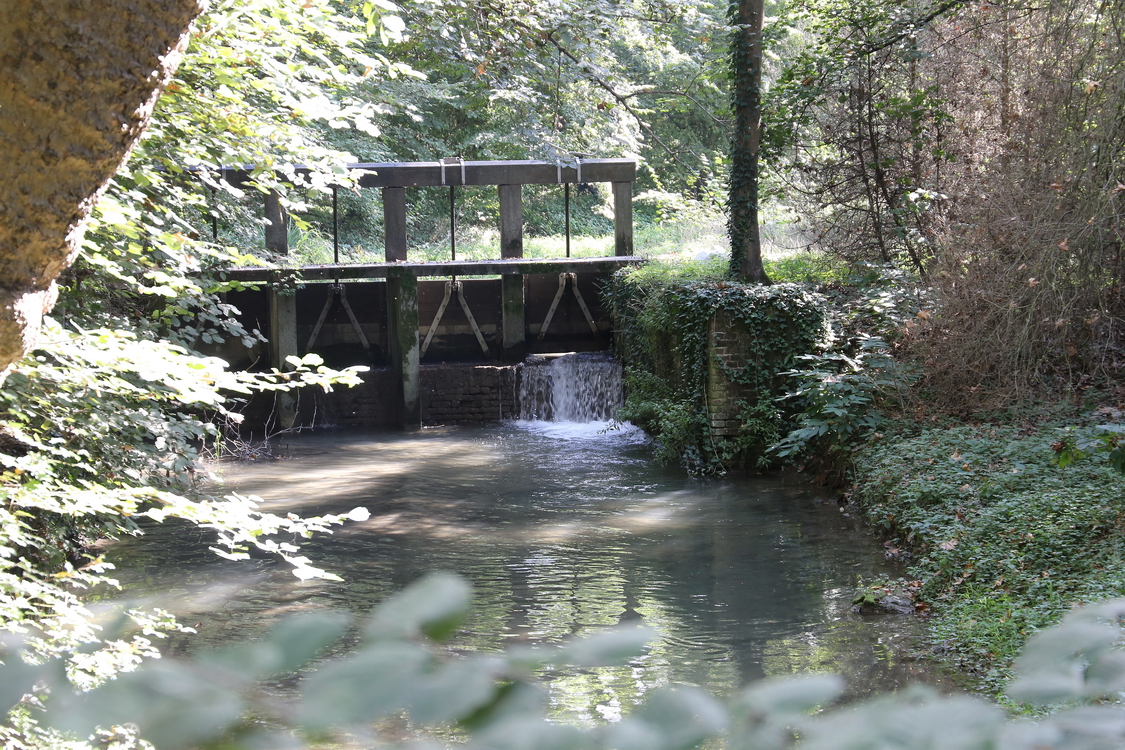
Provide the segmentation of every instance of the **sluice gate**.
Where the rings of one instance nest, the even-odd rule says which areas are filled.
[[[232,268],[227,277],[256,287],[227,294],[245,326],[265,333],[269,345],[246,351],[230,343],[221,354],[236,366],[267,365],[284,369],[287,356],[316,352],[331,366],[370,365],[364,388],[338,392],[319,404],[320,418],[340,423],[391,424],[417,428],[424,422],[479,421],[519,417],[512,367],[528,354],[607,350],[612,344],[612,322],[601,302],[600,287],[616,269],[643,261],[632,255],[631,191],[636,165],[630,161],[589,159],[568,168],[545,162],[467,162],[445,160],[441,163],[349,165],[361,187],[382,187],[386,263],[312,265],[295,268]],[[614,257],[523,259],[522,184],[557,183],[565,187],[582,182],[612,182],[615,210],[615,253]],[[408,262],[406,235],[406,187],[450,185],[451,205],[457,185],[498,185],[500,204],[500,257],[492,260],[456,260],[456,229],[451,210],[450,261]],[[287,253],[286,217],[275,196],[266,196],[266,245],[276,252]],[[274,419],[281,427],[308,420],[307,407],[294,398],[279,398]],[[249,173],[224,169],[222,178],[238,183],[249,178]]]

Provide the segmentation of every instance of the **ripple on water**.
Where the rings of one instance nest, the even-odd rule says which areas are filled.
[[[468,577],[475,586],[475,607],[454,645],[462,649],[494,650],[514,641],[555,642],[624,622],[642,621],[659,633],[648,654],[623,667],[551,675],[552,700],[560,712],[586,722],[617,714],[655,686],[687,682],[726,692],[753,678],[809,669],[839,671],[850,677],[858,692],[899,685],[924,673],[911,656],[911,624],[898,618],[866,619],[850,614],[850,599],[859,578],[889,571],[877,541],[851,526],[807,484],[784,478],[692,479],[651,461],[644,433],[629,425],[606,431],[604,424],[526,423],[443,429],[410,434],[347,430],[296,435],[287,444],[292,460],[220,467],[228,489],[265,497],[265,510],[324,514],[366,505],[372,518],[310,541],[307,555],[344,579],[343,583],[295,580],[281,564],[264,558],[236,564],[209,554],[207,534],[180,524],[149,525],[144,536],[119,543],[108,551],[127,590],[142,596],[178,592],[160,603],[201,628],[197,642],[177,642],[177,649],[253,636],[283,614],[323,606],[365,612],[392,592],[432,569],[452,570]]]

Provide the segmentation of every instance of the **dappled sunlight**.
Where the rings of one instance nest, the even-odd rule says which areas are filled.
[[[618,717],[656,687],[684,683],[729,692],[748,680],[802,666],[831,668],[892,684],[914,669],[897,657],[909,635],[902,622],[857,623],[847,613],[858,577],[885,570],[881,552],[837,514],[818,506],[809,487],[782,479],[696,480],[653,463],[644,433],[629,426],[526,422],[401,434],[343,430],[294,436],[286,447],[292,459],[222,467],[227,490],[262,495],[264,511],[310,515],[367,507],[371,516],[303,541],[304,555],[343,581],[297,581],[283,564],[262,557],[240,562],[219,559],[206,549],[214,541],[197,530],[185,535],[168,525],[152,525],[144,537],[111,547],[130,590],[172,593],[161,602],[189,624],[199,623],[204,644],[256,636],[282,615],[307,609],[332,608],[362,613],[426,571],[451,570],[466,576],[474,585],[475,606],[452,644],[456,650],[491,651],[516,643],[557,643],[624,623],[644,623],[657,633],[647,653],[623,666],[545,674],[555,712],[573,722],[590,723]]]

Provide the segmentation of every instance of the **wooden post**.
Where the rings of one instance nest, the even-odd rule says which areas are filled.
[[[502,358],[509,361],[522,359],[525,354],[526,325],[525,316],[525,279],[521,273],[501,275],[502,307]],[[501,258],[523,258],[522,184],[499,185],[501,249]]]
[[[521,360],[525,353],[526,328],[525,313],[525,278],[521,273],[501,275],[502,309],[502,355],[505,360]]]
[[[500,218],[501,258],[523,258],[522,184],[498,186],[500,209]]]
[[[271,285],[268,290],[269,312],[269,341],[271,365],[281,371],[294,369],[286,361],[286,357],[298,355],[295,289],[278,289],[276,285]],[[297,394],[293,391],[277,392],[275,403],[277,425],[282,429],[288,429],[297,422]]]
[[[634,255],[632,209],[632,182],[612,182],[614,198],[615,256],[630,256]]]
[[[418,286],[417,277],[405,269],[388,269],[387,284],[389,353],[393,370],[396,374],[396,387],[399,391],[399,402],[402,408],[400,424],[407,429],[417,429],[421,427],[420,399],[420,360]]]
[[[269,306],[269,338],[271,366],[281,371],[294,369],[286,361],[286,357],[298,355],[296,324],[296,304],[295,289],[290,288],[279,291],[276,284],[271,284],[268,294]],[[288,256],[288,229],[286,212],[280,200],[280,193],[272,189],[264,198],[265,217],[267,221],[265,228],[265,243],[268,250],[282,256]],[[276,424],[282,429],[292,428],[298,419],[297,396],[296,391],[282,391],[275,395]]]
[[[407,261],[407,233],[405,187],[384,187],[382,191],[384,218],[385,248],[385,257],[388,262],[401,261]]]
[[[286,212],[280,201],[280,194],[272,189],[265,197],[265,217],[267,221],[265,228],[265,243],[267,249],[279,255],[288,255],[289,248],[288,243],[288,229]]]

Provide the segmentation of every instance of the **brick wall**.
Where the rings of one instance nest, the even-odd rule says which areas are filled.
[[[715,436],[722,437],[732,437],[737,435],[741,425],[737,402],[751,394],[745,393],[743,387],[729,379],[724,369],[737,370],[746,366],[749,353],[749,333],[744,324],[733,319],[729,313],[720,310],[711,320],[707,388],[708,405],[710,414],[710,425]]]
[[[518,418],[517,367],[462,364],[445,364],[441,365],[423,365],[421,369],[421,412],[423,424],[440,424],[495,421]]]

